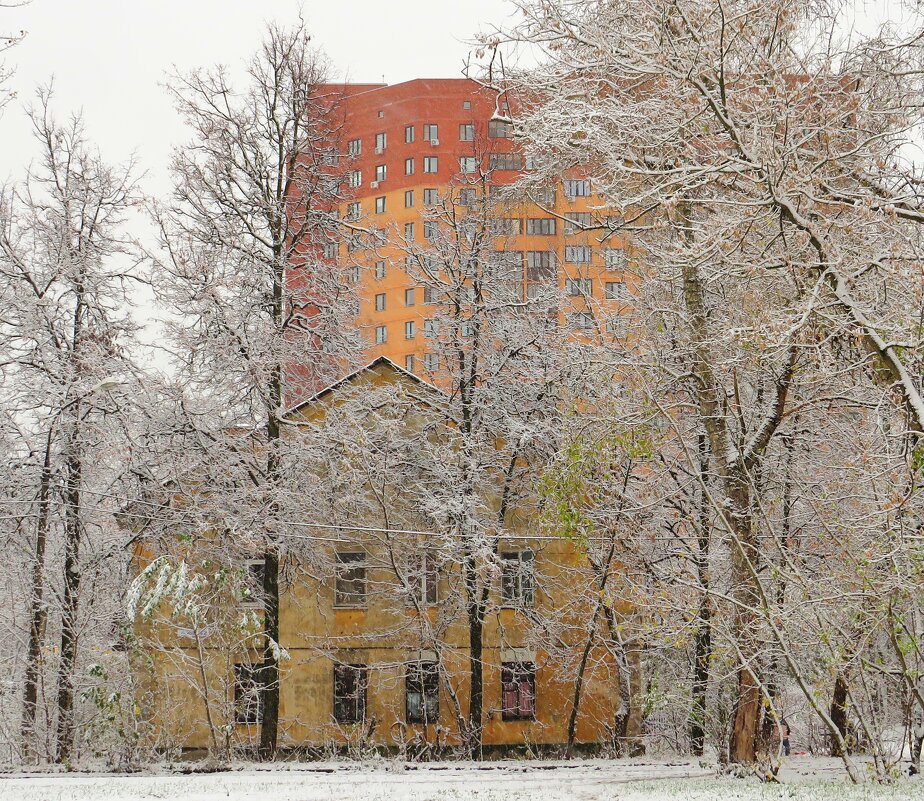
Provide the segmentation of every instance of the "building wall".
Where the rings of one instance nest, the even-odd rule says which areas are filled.
[[[396,245],[406,223],[414,223],[417,244],[423,243],[424,189],[446,190],[461,183],[460,158],[476,157],[481,168],[488,170],[491,155],[518,152],[515,139],[489,137],[489,122],[494,115],[516,115],[515,97],[499,101],[496,96],[469,79],[419,79],[392,86],[378,87],[353,94],[344,100],[344,124],[340,134],[344,151],[357,139],[361,144],[361,152],[341,163],[341,170],[361,172],[362,185],[344,190],[349,194],[340,212],[346,216],[349,202],[361,205],[361,224],[385,230],[388,241],[374,252],[349,252],[345,244],[339,247],[338,260],[346,272],[361,264],[357,289],[360,300],[358,322],[366,334],[369,356],[386,355],[398,364],[423,373],[421,357],[428,345],[421,332],[429,310],[423,302],[423,290],[404,268],[405,250]],[[618,312],[621,303],[604,298],[606,281],[634,283],[627,252],[625,267],[606,268],[604,252],[625,252],[626,241],[598,230],[566,233],[563,219],[569,212],[591,212],[598,223],[611,213],[598,196],[568,198],[561,182],[556,187],[554,203],[544,209],[527,201],[504,212],[504,216],[520,218],[522,233],[497,240],[497,249],[523,252],[551,250],[557,254],[559,287],[564,291],[568,278],[591,279],[591,300],[608,311]],[[527,235],[526,219],[557,215],[555,235]],[[594,256],[589,264],[565,263],[566,245],[590,245]],[[502,186],[513,184],[523,175],[519,170],[493,170],[488,177],[491,184]],[[587,309],[584,298],[572,298],[562,312],[562,323],[566,323],[568,314]],[[460,125],[474,123],[474,141],[460,141]],[[424,125],[438,125],[438,145],[424,139]],[[424,173],[424,158],[437,157],[439,170],[434,174]],[[404,322],[415,321],[418,335],[412,340],[405,339]],[[375,327],[387,326],[387,343],[375,344]],[[382,259],[387,265],[385,278],[376,279],[374,265]],[[386,309],[377,311],[374,297],[381,292],[386,295]],[[374,186],[377,165],[386,167],[387,177]],[[386,147],[376,153],[376,134],[386,134]],[[415,305],[405,305],[405,289],[415,289]],[[405,159],[414,159],[414,175],[405,175]],[[414,207],[405,207],[405,191],[414,192]],[[385,198],[385,212],[376,212],[376,198]],[[406,127],[413,127],[414,142],[405,142]],[[413,366],[406,362],[408,356],[416,357]],[[577,173],[562,178],[585,178]]]
[[[377,537],[360,529],[381,522],[357,516],[355,532],[342,532],[342,543],[315,544],[309,559],[287,559],[280,609],[280,645],[289,656],[281,664],[280,747],[322,747],[367,741],[396,748],[415,740],[450,745],[461,741],[449,687],[459,698],[463,717],[467,712],[469,689],[468,632],[454,564],[446,564],[440,572],[437,601],[420,612],[409,601],[393,565],[427,547],[426,538],[412,533],[394,538],[391,551]],[[531,549],[535,554],[536,602],[524,610],[505,607],[500,601],[500,580],[492,587],[492,607],[484,630],[484,745],[563,744],[566,740],[576,672],[596,599],[593,577],[579,546],[566,539],[529,537],[527,518],[513,514],[512,528],[524,536],[504,539],[499,551]],[[211,611],[194,636],[188,620],[171,612],[173,604],[166,599],[155,616],[138,628],[145,655],[138,663],[144,676],[149,717],[162,744],[209,749],[213,732],[227,733],[236,746],[257,742],[259,726],[234,723],[234,664],[258,664],[260,644],[260,609],[247,608],[231,582],[226,582],[202,605]],[[606,742],[619,705],[618,674],[612,655],[599,640],[591,652],[577,729],[577,742]],[[407,723],[405,675],[407,666],[438,651],[450,686],[440,685],[440,717],[437,725]],[[362,724],[339,724],[333,719],[334,664],[367,664],[369,672],[367,716]],[[532,662],[536,668],[536,712],[533,721],[503,720],[500,669],[504,662]],[[367,598],[362,608],[341,608],[335,602],[335,553],[362,549],[367,555]],[[410,376],[382,361],[350,381],[349,390],[361,394],[388,382],[413,382]],[[191,565],[206,564],[211,545],[221,554],[221,543],[206,536],[171,554]],[[338,395],[331,391],[329,398],[308,403],[292,415],[291,421],[318,421]],[[138,568],[156,556],[152,545],[139,544]],[[394,509],[398,520],[408,510]]]

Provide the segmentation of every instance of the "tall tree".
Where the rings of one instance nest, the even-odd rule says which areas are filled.
[[[912,430],[920,430],[924,412],[917,380],[917,347],[902,348],[893,343],[918,344],[917,312],[920,308],[919,237],[913,188],[920,185],[903,160],[903,148],[920,119],[919,13],[906,31],[884,28],[869,38],[843,39],[838,28],[842,3],[832,2],[821,16],[817,5],[791,0],[754,5],[695,0],[664,6],[642,0],[586,4],[563,0],[540,2],[519,2],[525,19],[506,38],[536,46],[547,56],[536,69],[509,72],[499,91],[521,90],[527,108],[518,123],[550,170],[579,167],[594,179],[596,190],[627,214],[606,227],[630,234],[652,275],[675,282],[670,307],[681,317],[693,400],[707,437],[714,472],[713,510],[731,538],[735,643],[739,651],[739,694],[731,739],[731,759],[744,763],[755,760],[761,690],[759,647],[752,634],[762,603],[759,506],[764,462],[792,404],[800,372],[800,354],[808,346],[880,380],[878,392],[889,397]],[[749,322],[733,313],[746,310],[751,291],[759,291],[763,308]],[[760,330],[761,359],[753,359],[752,343],[735,332]]]
[[[16,421],[24,467],[31,463],[32,504],[29,517],[34,541],[30,570],[29,625],[21,732],[26,753],[33,752],[43,644],[47,619],[47,558],[53,534],[62,536],[62,581],[53,583],[61,605],[54,758],[62,763],[71,760],[75,734],[75,679],[84,620],[81,613],[84,565],[102,569],[94,541],[113,524],[104,510],[112,505],[111,498],[98,494],[119,473],[108,453],[124,420],[107,391],[131,379],[135,370],[128,355],[133,333],[127,291],[139,276],[140,253],[125,230],[126,217],[138,201],[133,166],[111,167],[88,142],[79,115],[62,124],[52,116],[49,91],[41,91],[31,117],[42,158],[23,183],[7,188],[0,198],[0,269],[4,278],[4,316],[0,342],[3,398],[8,421]],[[93,562],[83,557],[82,549],[90,547]]]
[[[316,390],[353,358],[356,348],[344,316],[350,309],[335,267],[321,260],[324,242],[339,237],[337,210],[340,188],[337,112],[339,89],[330,85],[327,61],[310,43],[307,31],[301,25],[289,31],[270,26],[258,51],[249,64],[245,89],[235,92],[225,67],[198,71],[173,79],[170,92],[194,137],[175,152],[172,166],[175,183],[172,201],[155,210],[167,256],[162,262],[161,297],[183,320],[174,330],[177,352],[190,386],[208,400],[215,415],[208,441],[212,454],[206,461],[227,471],[215,484],[243,493],[231,508],[239,515],[234,525],[224,521],[229,531],[255,529],[264,566],[264,641],[262,667],[263,717],[259,748],[262,758],[272,758],[277,748],[279,705],[279,630],[280,530],[279,523],[283,412],[297,399]],[[242,430],[258,432],[257,440],[239,436]]]

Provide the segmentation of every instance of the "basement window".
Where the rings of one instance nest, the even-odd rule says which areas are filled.
[[[536,683],[535,668],[532,663],[518,662],[508,662],[502,664],[501,677],[501,691],[502,719],[506,721],[535,719]]]
[[[334,718],[339,723],[360,723],[366,718],[368,676],[366,665],[346,664],[334,664]]]
[[[433,662],[418,662],[407,665],[406,684],[406,718],[408,723],[433,724],[439,721],[439,677],[437,664]]]
[[[262,704],[261,683],[259,679],[259,666],[245,663],[246,664],[234,664],[234,719],[237,724],[260,724],[262,720]]]

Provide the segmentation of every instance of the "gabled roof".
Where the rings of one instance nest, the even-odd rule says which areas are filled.
[[[445,394],[435,386],[409,371],[401,367],[386,356],[379,356],[366,365],[355,370],[296,405],[284,413],[283,417],[287,417],[305,409],[368,373],[377,371],[384,367],[405,379],[409,379],[416,384],[439,395]]]

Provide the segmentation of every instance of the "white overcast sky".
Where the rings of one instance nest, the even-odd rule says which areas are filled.
[[[17,70],[8,85],[19,95],[0,115],[0,183],[20,178],[36,151],[22,105],[33,97],[36,87],[54,77],[56,111],[60,117],[81,110],[90,139],[98,144],[106,161],[121,162],[134,153],[145,176],[142,187],[151,196],[169,192],[168,159],[171,146],[181,143],[186,135],[161,85],[169,72],[220,63],[239,68],[258,47],[266,21],[295,24],[301,10],[317,44],[327,52],[340,77],[355,81],[396,83],[418,77],[458,77],[476,31],[511,21],[512,8],[506,0],[31,0],[21,7],[0,7],[0,33],[26,31],[25,40],[5,54],[7,66]],[[895,16],[901,0],[855,0],[861,29]],[[157,314],[149,299],[139,295],[136,307],[149,343],[158,339]]]
[[[148,176],[144,188],[157,193],[167,188],[166,165],[170,146],[183,140],[185,134],[160,84],[173,66],[180,70],[219,63],[237,66],[258,47],[265,21],[296,23],[301,8],[314,39],[329,55],[340,75],[352,81],[395,83],[417,77],[458,77],[469,47],[466,43],[481,27],[509,19],[511,9],[504,0],[218,0],[33,0],[21,8],[0,8],[0,32],[27,31],[24,41],[6,54],[7,65],[17,70],[10,84],[21,101],[30,99],[37,85],[54,76],[57,112],[62,115],[82,109],[89,134],[109,161],[121,161],[134,151]],[[35,152],[21,104],[13,102],[0,117],[0,181],[17,178]]]
[[[27,31],[25,40],[6,54],[7,65],[17,70],[10,84],[19,97],[0,117],[0,182],[18,177],[35,152],[21,104],[32,96],[37,85],[55,77],[56,109],[62,115],[82,109],[89,134],[109,161],[122,161],[134,152],[147,176],[143,188],[156,195],[169,189],[166,167],[170,146],[181,142],[185,134],[161,85],[168,71],[222,63],[238,67],[258,46],[266,20],[294,23],[301,9],[317,44],[327,52],[341,76],[351,80],[398,82],[418,77],[458,77],[472,37],[481,28],[510,21],[512,8],[506,0],[30,0],[19,8],[0,8],[0,32]],[[894,16],[899,0],[855,0],[861,27]]]

